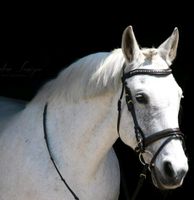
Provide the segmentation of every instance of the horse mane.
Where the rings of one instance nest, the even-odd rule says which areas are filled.
[[[122,69],[125,60],[121,49],[117,49],[109,53],[105,52],[91,54],[78,60],[73,63],[68,67],[60,72],[56,78],[46,83],[41,89],[36,96],[39,100],[43,98],[46,100],[56,98],[62,98],[66,101],[78,101],[79,99],[92,97],[96,95],[100,95],[106,91],[112,91],[118,88],[120,80]]]

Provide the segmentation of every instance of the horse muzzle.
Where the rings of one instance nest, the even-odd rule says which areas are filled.
[[[151,169],[151,173],[152,179],[153,182],[156,187],[162,190],[175,189],[181,186],[186,175],[188,170],[188,165],[186,164],[182,167],[178,169],[175,168],[170,161],[167,161],[163,162],[162,170],[158,169],[155,165],[155,167]]]

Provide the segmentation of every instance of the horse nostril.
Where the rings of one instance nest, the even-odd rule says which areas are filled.
[[[173,168],[171,162],[167,161],[165,161],[164,164],[164,171],[166,175],[172,178],[173,176],[174,178],[175,172]]]

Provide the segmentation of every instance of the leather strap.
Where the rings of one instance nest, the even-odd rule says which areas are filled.
[[[61,179],[61,180],[67,188],[74,198],[75,200],[79,200],[79,198],[78,197],[70,187],[66,181],[63,177],[58,168],[52,155],[51,150],[49,144],[47,130],[46,122],[47,120],[47,110],[48,104],[46,103],[44,108],[43,117],[43,125],[44,137],[47,148],[50,158],[51,162],[52,160],[53,165],[56,170],[58,174]]]
[[[166,76],[172,73],[172,71],[169,67],[168,69],[157,69],[159,70],[153,69],[136,69],[123,74],[123,75],[122,79],[125,80],[135,75],[146,75],[161,76]]]
[[[174,128],[172,129],[166,129],[159,132],[153,134],[147,137],[145,137],[144,143],[145,147],[146,147],[158,140],[159,140],[166,137],[177,135],[183,137],[183,132],[182,134],[179,128]]]

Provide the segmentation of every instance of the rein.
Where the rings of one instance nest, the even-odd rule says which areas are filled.
[[[43,117],[43,123],[44,137],[46,144],[49,155],[52,162],[58,174],[61,179],[61,180],[65,185],[70,192],[74,198],[75,200],[79,200],[79,198],[77,196],[70,187],[67,183],[65,179],[64,179],[57,166],[52,155],[49,144],[47,130],[46,126],[47,114],[47,109],[48,105],[47,102],[44,108]]]
[[[123,67],[123,75],[121,79],[122,81],[122,88],[119,100],[118,101],[118,112],[117,127],[117,131],[120,137],[119,131],[120,127],[121,111],[121,107],[122,99],[125,92],[125,98],[128,110],[131,114],[133,119],[134,125],[135,134],[137,142],[137,146],[135,147],[135,151],[139,154],[139,158],[141,162],[144,166],[142,173],[140,174],[140,178],[136,189],[132,197],[132,200],[135,200],[144,180],[146,179],[146,176],[148,169],[153,170],[155,165],[155,161],[158,155],[162,150],[170,141],[174,139],[178,139],[182,140],[184,145],[184,141],[183,135],[180,130],[179,128],[172,128],[163,130],[146,137],[139,125],[136,115],[135,109],[131,92],[129,87],[127,86],[126,79],[133,77],[131,76],[140,75],[147,75],[154,76],[158,77],[167,76],[172,73],[172,69],[157,69],[159,70],[151,69],[136,69],[125,73]],[[163,138],[167,138],[161,145],[154,155],[150,163],[149,164],[145,162],[142,155],[146,152],[146,147],[147,147],[153,143]]]

